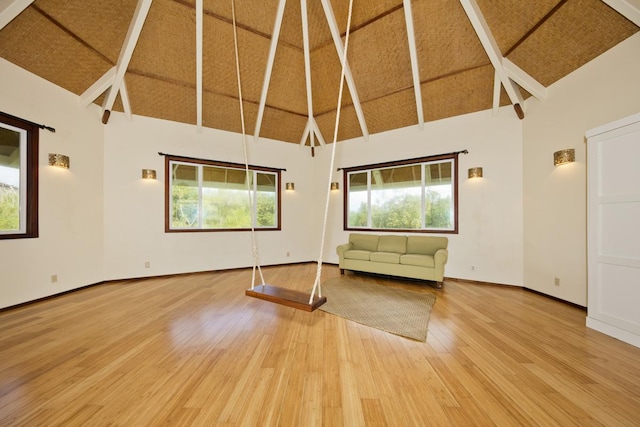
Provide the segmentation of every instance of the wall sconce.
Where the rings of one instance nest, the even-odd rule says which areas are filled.
[[[571,163],[575,161],[575,149],[564,149],[554,153],[554,166],[562,165],[567,163]]]
[[[150,169],[142,169],[142,179],[156,180],[156,170]]]
[[[339,183],[337,182],[331,182],[331,183],[330,187],[331,191],[339,190]]]
[[[468,171],[468,177],[469,179],[476,178],[482,178],[483,176],[483,168],[481,167],[475,167],[473,168],[469,168]]]
[[[292,182],[287,182],[285,185],[286,190],[292,191],[295,190],[295,184]]]
[[[70,161],[69,157],[65,155],[49,153],[49,165],[52,166],[60,167],[62,168],[69,169],[70,165]]]

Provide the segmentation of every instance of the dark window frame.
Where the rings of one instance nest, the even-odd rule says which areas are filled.
[[[458,156],[458,152],[452,153],[429,156],[395,161],[356,166],[343,168],[343,181],[344,185],[343,198],[343,228],[345,231],[366,232],[411,233],[448,234],[459,234],[459,224],[458,220],[459,214],[458,191],[458,171],[459,167]],[[453,217],[453,229],[434,229],[384,228],[362,227],[350,227],[348,222],[349,208],[348,200],[349,198],[349,173],[367,171],[384,168],[403,166],[415,165],[427,162],[436,162],[442,160],[453,160],[452,178],[454,210]]]
[[[165,156],[165,233],[229,232],[236,232],[251,231],[251,228],[171,228],[171,163],[176,162],[197,165],[221,167],[245,171],[245,165],[237,163],[172,155],[170,154],[158,153]],[[281,205],[282,207],[281,173],[283,169],[252,165],[247,165],[250,171],[274,173],[277,177],[276,194],[277,195],[276,206],[277,211],[276,218],[277,224],[273,227],[255,227],[254,231],[280,231],[282,227],[282,222]]]
[[[27,139],[25,157],[26,155],[26,204],[25,227],[23,232],[9,233],[4,233],[0,234],[0,240],[28,238],[35,238],[39,237],[38,204],[38,199],[39,163],[38,159],[39,153],[39,132],[40,126],[32,122],[1,112],[0,113],[0,123],[6,124],[26,131]]]

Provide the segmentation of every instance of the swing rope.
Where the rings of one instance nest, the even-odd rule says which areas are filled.
[[[325,244],[325,240],[331,189],[331,177],[334,166],[335,156],[340,118],[346,68],[352,14],[353,4],[353,0],[350,0],[349,7],[346,33],[345,38],[345,44],[343,53],[341,74],[337,107],[334,131],[331,157],[328,177],[324,215],[319,256],[317,262],[317,268],[316,275],[312,291],[309,300],[309,304],[312,304],[317,289],[319,298],[322,298],[322,293],[320,281],[322,272],[323,254]]]
[[[252,246],[253,262],[252,275],[251,290],[255,288],[256,270],[259,274],[262,286],[265,286],[265,282],[260,265],[258,248],[256,240],[256,236],[253,217],[254,207],[254,199],[252,195],[251,182],[251,175],[249,169],[247,143],[244,112],[239,60],[236,16],[235,9],[235,0],[231,0],[234,39],[235,57],[237,79],[238,93],[240,109],[243,149],[245,168],[245,178],[247,186],[247,192],[249,200]]]

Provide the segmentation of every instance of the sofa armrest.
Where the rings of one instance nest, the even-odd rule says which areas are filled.
[[[346,243],[337,246],[336,251],[339,257],[339,258],[341,262],[344,258],[344,252],[353,248],[353,244],[351,243]]]
[[[440,248],[442,249],[438,249],[434,255],[436,282],[442,282],[444,277],[444,267],[448,259],[448,249]]]

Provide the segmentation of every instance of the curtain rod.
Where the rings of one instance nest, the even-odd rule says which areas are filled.
[[[169,154],[170,153],[157,152],[161,156],[169,156],[178,159],[190,160],[208,162],[219,163],[223,163],[229,165],[238,166],[244,168],[245,164],[223,161],[218,161],[210,159],[192,157],[179,155]],[[273,167],[253,165],[249,164],[248,167],[255,169],[286,171],[286,169]]]
[[[40,128],[41,129],[45,129],[55,134],[56,130],[56,129],[52,127],[45,125],[36,123],[19,117],[15,116],[2,112],[0,112],[0,114],[2,114],[12,119],[21,121]]]
[[[354,166],[342,168],[337,168],[337,172],[344,169],[363,168],[364,167],[369,168],[373,168],[379,166],[386,165],[390,163],[401,162],[405,162],[409,163],[413,161],[417,161],[426,158],[424,157],[434,158],[462,154],[468,154],[468,150],[464,148],[464,150],[427,156],[425,156],[409,159],[400,160],[394,161],[384,162],[368,165]]]

